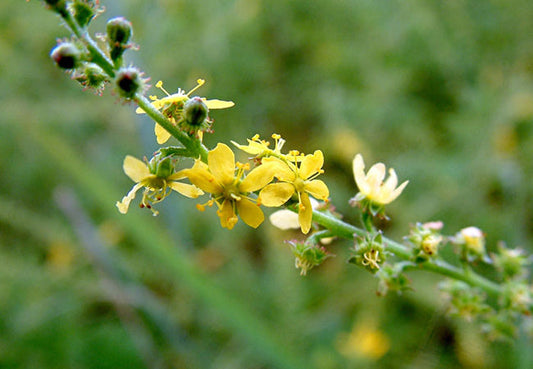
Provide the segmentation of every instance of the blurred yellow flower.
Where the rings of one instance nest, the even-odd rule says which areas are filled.
[[[290,156],[286,156],[287,160],[285,161],[275,157],[269,157],[262,160],[263,163],[274,163],[276,167],[276,172],[275,177],[280,181],[267,185],[259,194],[258,201],[263,205],[270,207],[277,207],[284,204],[297,192],[299,202],[298,215],[298,219],[301,229],[304,234],[308,233],[311,227],[313,209],[310,201],[309,194],[320,200],[326,201],[329,196],[329,189],[323,181],[314,179],[323,172],[322,168],[324,160],[322,151],[318,150],[314,152],[316,153],[303,156],[294,155]]]
[[[191,94],[206,82],[202,79],[197,79],[197,86],[195,87],[187,93],[179,87],[177,92],[173,94],[169,94],[163,87],[163,82],[159,80],[156,84],[156,87],[162,90],[167,96],[159,99],[155,96],[149,96],[153,100],[152,104],[156,109],[161,111],[170,121],[176,125],[179,125],[183,119],[183,109],[187,101],[189,101]],[[203,101],[208,109],[223,109],[232,107],[235,104],[231,101],[225,101],[216,99],[208,100],[201,98],[201,101]],[[156,123],[155,126],[155,133],[158,144],[163,144],[172,136],[162,127]],[[192,130],[204,130],[209,129],[210,125],[209,118],[206,123]],[[146,112],[140,107],[136,109],[136,114],[143,114]]]
[[[204,193],[196,186],[176,181],[186,178],[183,170],[166,176],[159,176],[153,173],[146,163],[132,156],[128,155],[124,160],[123,167],[125,174],[136,183],[130,191],[121,201],[116,203],[117,207],[122,214],[126,214],[128,210],[130,202],[134,199],[137,191],[143,187],[145,188],[140,206],[148,208],[152,210],[155,216],[159,213],[152,208],[152,205],[161,201],[169,195],[172,189],[187,197],[192,198],[196,198]]]
[[[387,353],[390,347],[390,343],[388,337],[382,332],[374,327],[372,322],[364,321],[355,325],[349,334],[341,334],[337,342],[337,348],[340,353],[348,358],[353,359],[363,358],[377,360]]]
[[[231,230],[238,221],[238,214],[245,223],[254,228],[258,227],[264,220],[264,214],[257,204],[247,195],[262,188],[272,181],[274,177],[276,166],[272,164],[266,163],[260,165],[251,171],[243,178],[245,170],[249,169],[249,165],[245,165],[235,162],[234,153],[227,145],[220,143],[208,153],[208,163],[197,160],[192,168],[184,171],[190,181],[201,189],[211,194],[214,201],[218,207],[217,213],[220,218],[221,226]],[[199,209],[203,210],[204,206],[199,204]],[[212,201],[207,204],[212,205]]]
[[[364,171],[365,165],[362,156],[358,153],[353,160],[353,172],[355,180],[360,192],[354,199],[356,201],[360,201],[366,199],[379,205],[385,205],[395,200],[401,193],[408,183],[410,181],[405,181],[398,187],[396,187],[398,182],[397,176],[393,168],[389,168],[389,177],[384,183],[383,181],[385,177],[386,169],[385,165],[381,163],[374,164],[370,169],[366,175]]]

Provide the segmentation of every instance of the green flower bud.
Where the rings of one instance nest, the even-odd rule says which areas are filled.
[[[74,17],[79,25],[83,27],[87,26],[90,22],[96,15],[98,11],[97,7],[99,2],[95,0],[75,0],[71,5],[72,12]]]
[[[131,37],[133,32],[132,28],[132,24],[128,20],[123,17],[116,17],[111,19],[107,23],[107,33],[109,46],[113,47],[117,44],[122,45],[126,45],[129,41]]]
[[[113,61],[119,61],[123,54],[126,49],[131,47],[129,41],[133,33],[131,22],[130,22],[123,17],[117,17],[109,20],[107,24],[107,38],[110,49],[110,56]]]
[[[62,16],[66,16],[68,14],[67,5],[67,1],[65,0],[44,0],[44,2],[49,9],[56,12]]]
[[[190,126],[197,127],[201,127],[204,123],[208,117],[209,110],[206,104],[201,98],[196,96],[189,99],[185,104],[183,110],[183,118],[186,123]]]
[[[102,69],[98,65],[91,63],[85,63],[83,68],[77,72],[74,78],[85,87],[95,89],[98,94],[103,91],[106,82],[109,82],[108,77]]]
[[[56,46],[51,52],[51,57],[61,69],[74,69],[79,66],[81,58],[81,53],[79,49],[72,43],[68,42],[64,42]]]
[[[287,242],[292,246],[292,251],[295,257],[295,267],[301,270],[300,275],[306,275],[309,270],[315,267],[320,265],[327,259],[332,256],[323,246],[319,246],[312,242],[306,242],[291,241]]]
[[[498,246],[498,254],[492,254],[492,258],[494,262],[495,267],[505,280],[526,278],[527,274],[527,266],[531,264],[532,259],[525,254],[524,250],[518,249],[508,249],[502,242]]]
[[[145,86],[145,82],[142,77],[142,73],[135,67],[126,67],[120,69],[117,73],[115,78],[115,82],[116,88],[120,96],[129,99],[133,98],[136,93],[144,90]]]

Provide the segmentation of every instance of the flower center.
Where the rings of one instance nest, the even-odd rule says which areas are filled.
[[[305,182],[301,177],[300,179],[299,177],[294,180],[293,184],[297,192],[304,192],[305,188]]]

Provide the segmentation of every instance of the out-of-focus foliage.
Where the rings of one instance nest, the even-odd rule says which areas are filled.
[[[48,56],[57,38],[69,36],[56,17],[35,1],[0,1],[0,368],[268,368],[283,365],[283,357],[299,357],[306,367],[469,368],[530,367],[532,360],[527,341],[497,345],[486,342],[475,325],[446,319],[434,276],[412,273],[415,291],[401,296],[375,297],[376,281],[369,274],[345,263],[349,243],[343,241],[328,247],[336,255],[303,279],[294,267],[291,251],[282,239],[299,237],[299,233],[282,233],[265,222],[256,232],[241,224],[231,231],[220,228],[215,212],[198,213],[192,201],[176,197],[166,199],[155,222],[150,212],[132,208],[129,213],[174,239],[173,247],[208,279],[201,291],[148,256],[150,246],[128,232],[114,202],[98,201],[75,175],[76,169],[99,177],[101,198],[120,199],[132,185],[120,169],[125,155],[150,155],[156,147],[152,123],[107,91],[102,98],[84,91],[53,65]],[[140,53],[127,52],[125,57],[143,69],[153,82],[164,79],[166,88],[191,88],[198,77],[208,80],[200,94],[235,101],[237,107],[215,113],[214,134],[205,137],[208,148],[231,139],[242,143],[257,132],[266,137],[275,132],[287,139],[287,147],[307,152],[322,148],[326,157],[324,178],[330,187],[332,202],[352,222],[358,217],[347,201],[356,191],[351,172],[351,159],[359,151],[371,162],[382,161],[395,168],[401,180],[411,180],[401,197],[390,207],[387,234],[398,239],[407,233],[410,222],[444,220],[445,234],[473,224],[486,232],[488,249],[495,249],[498,239],[530,250],[533,231],[533,74],[533,2],[524,0],[456,1],[311,1],[307,0],[105,1],[107,12],[93,24],[92,31],[103,31],[106,18],[122,15],[132,21]],[[237,302],[271,330],[272,336],[288,353],[269,361],[268,348],[258,348],[262,333],[249,343],[246,327],[232,324],[230,304],[219,306],[209,299],[210,293]],[[50,154],[49,133],[73,151],[61,160]],[[68,202],[61,187],[72,189],[79,204],[78,212],[68,212]]]

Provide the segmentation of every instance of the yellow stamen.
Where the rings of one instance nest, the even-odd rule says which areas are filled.
[[[168,91],[165,91],[167,90],[163,88],[163,83],[161,80],[156,83],[155,87],[160,89],[168,96],[170,96],[170,92],[169,94]]]
[[[201,79],[198,79],[197,82],[197,86],[195,87],[186,94],[188,96],[200,87],[205,84],[205,80]]]

